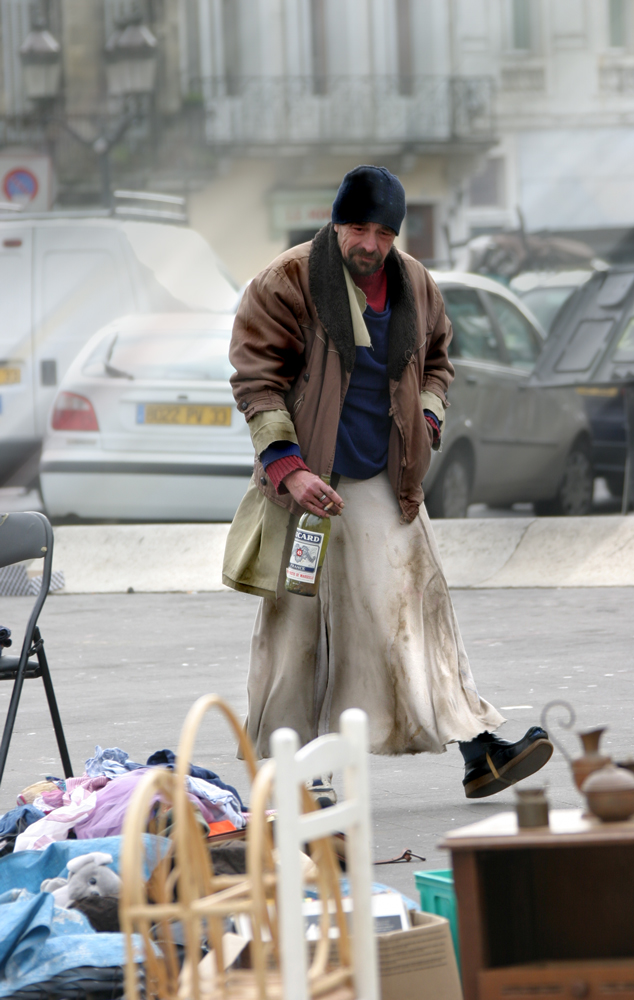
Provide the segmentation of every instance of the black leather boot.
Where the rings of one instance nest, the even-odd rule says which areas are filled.
[[[535,773],[547,763],[553,752],[553,745],[548,738],[547,732],[539,726],[532,726],[523,738],[514,743],[500,739],[491,734],[490,742],[486,741],[484,735],[478,738],[483,748],[481,755],[466,763],[463,784],[467,798],[478,798],[490,796]]]

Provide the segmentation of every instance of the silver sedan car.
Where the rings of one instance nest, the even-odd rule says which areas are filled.
[[[193,313],[126,316],[107,325],[88,342],[65,375],[49,419],[40,468],[41,490],[46,509],[52,518],[177,521],[231,521],[253,472],[253,449],[246,421],[237,412],[229,381],[232,370],[228,357],[233,314]]]
[[[531,376],[546,337],[533,316],[520,300],[499,283],[473,274],[438,272],[433,275],[440,288],[454,333],[449,352],[456,374],[449,391],[450,406],[446,414],[442,452],[433,454],[431,467],[424,481],[427,507],[431,517],[465,517],[469,503],[484,503],[505,508],[516,502],[533,502],[537,514],[585,515],[591,507],[594,480],[591,457],[591,435],[582,400],[573,388],[546,388]]]

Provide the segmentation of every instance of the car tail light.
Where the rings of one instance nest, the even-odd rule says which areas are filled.
[[[62,391],[56,399],[52,415],[52,426],[54,430],[77,431],[98,431],[99,427],[96,415],[91,402],[86,398],[77,394]]]

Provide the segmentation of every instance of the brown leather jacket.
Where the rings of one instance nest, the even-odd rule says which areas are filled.
[[[302,456],[308,467],[319,475],[330,474],[334,460],[339,419],[355,358],[355,347],[349,301],[336,233],[329,223],[313,239],[282,254],[249,284],[235,318],[229,358],[236,370],[231,379],[234,396],[247,421],[263,411],[289,411]],[[440,292],[427,270],[411,257],[393,248],[385,261],[392,314],[388,355],[388,368],[392,423],[388,454],[388,475],[406,521],[413,520],[423,499],[422,481],[431,459],[431,435],[423,414],[420,393],[430,389],[446,403],[446,391],[454,375],[446,350],[452,333]],[[257,459],[254,479],[267,499],[296,513],[302,512],[288,493],[278,495]],[[281,432],[278,438],[292,440],[294,435]]]

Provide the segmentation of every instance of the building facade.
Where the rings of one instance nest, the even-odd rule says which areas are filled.
[[[531,232],[545,229],[574,234],[589,241],[598,254],[618,259],[634,254],[634,129],[634,0],[186,0],[202,51],[197,71],[206,82],[207,138],[218,152],[221,176],[191,200],[230,243],[237,189],[246,191],[238,226],[244,232],[256,219],[252,248],[236,247],[233,269],[244,275],[260,264],[268,237],[268,255],[310,232],[318,220],[327,217],[331,197],[343,172],[357,162],[384,163],[401,176],[408,196],[408,214],[401,244],[421,259],[451,262],[453,248],[473,235],[525,225]]]
[[[495,140],[492,81],[487,73],[464,78],[452,73],[448,10],[443,0],[119,0],[0,0],[1,155],[17,146],[48,151],[54,161],[58,205],[82,205],[99,200],[99,168],[106,160],[114,186],[157,188],[188,196],[191,221],[217,246],[238,280],[245,281],[282,249],[312,235],[330,215],[330,206],[343,173],[360,162],[383,163],[402,177],[408,196],[408,217],[400,242],[419,258],[430,261],[447,259],[447,233],[461,225],[465,183]],[[104,156],[95,158],[95,151],[115,135],[127,105],[109,92],[106,50],[110,36],[131,16],[142,19],[157,40],[159,57],[155,91]],[[63,83],[53,111],[27,99],[20,50],[34,13],[45,8],[50,33],[59,41]]]
[[[466,224],[471,234],[518,225],[518,205],[529,231],[553,230],[585,237],[598,252],[618,258],[618,245],[630,242],[628,234],[634,223],[634,9],[632,0],[454,0],[455,16],[453,38],[456,72],[463,74],[493,73],[496,83],[496,115],[500,139],[469,184]]]
[[[330,216],[331,204],[343,174],[361,162],[381,164],[399,174],[407,192],[408,212],[400,243],[421,260],[447,262],[449,233],[464,231],[464,186],[495,140],[493,82],[486,71],[464,77],[452,70],[450,9],[444,0],[187,0],[183,6],[187,79],[183,86],[201,94],[206,112],[206,140],[217,156],[217,176],[190,199],[193,219],[220,246],[232,271],[244,281],[284,248],[311,237]]]
[[[329,217],[332,200],[343,173],[360,162],[383,164],[400,175],[407,193],[408,213],[399,244],[420,259],[446,266],[456,245],[476,234],[517,226],[520,209],[527,228],[590,233],[600,252],[634,227],[634,130],[634,0],[35,0],[0,0],[0,159],[19,148],[49,156],[53,160],[57,205],[89,204],[99,200],[105,160],[115,185],[187,194],[191,222],[210,239],[239,281],[246,281],[279,251],[312,235]],[[153,92],[118,136],[127,104],[109,92],[106,47],[117,28],[133,18],[141,19],[156,39],[157,69]],[[62,55],[62,86],[53,112],[26,99],[20,50],[35,9],[43,8]],[[110,143],[107,156],[95,156],[101,137]]]

